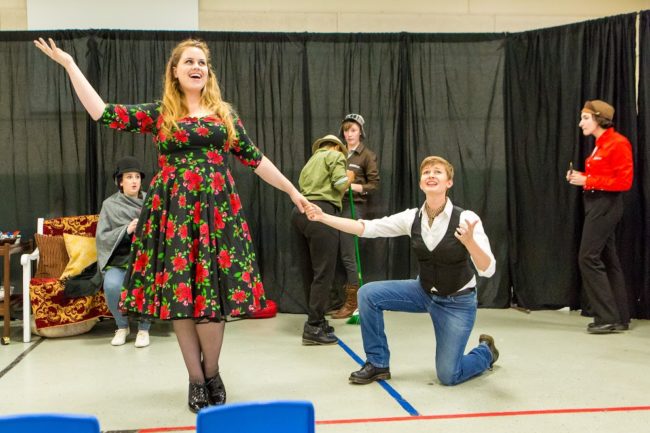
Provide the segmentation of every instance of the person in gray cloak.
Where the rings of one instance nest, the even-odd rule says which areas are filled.
[[[111,343],[114,346],[124,345],[130,332],[128,318],[121,313],[119,305],[123,283],[127,269],[132,238],[144,200],[145,195],[141,188],[144,173],[138,160],[130,155],[118,161],[113,178],[120,190],[103,201],[96,233],[97,262],[98,270],[103,276],[103,286],[107,303],[110,310],[116,321],[117,329]],[[150,344],[149,329],[151,325],[150,321],[141,320],[138,324],[138,331],[135,342],[135,347],[145,347]]]

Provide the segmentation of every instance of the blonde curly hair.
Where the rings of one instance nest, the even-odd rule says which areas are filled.
[[[211,63],[210,50],[204,41],[196,39],[187,39],[180,43],[173,49],[166,66],[163,89],[162,108],[161,113],[164,119],[160,130],[165,136],[169,136],[172,130],[178,128],[177,120],[181,119],[189,114],[182,89],[178,79],[174,74],[174,69],[178,64],[183,53],[187,48],[194,47],[201,49],[205,55],[208,69],[208,77],[207,82],[201,93],[201,105],[217,115],[225,123],[228,140],[232,144],[237,138],[233,122],[235,114],[231,105],[223,100],[216,76]]]

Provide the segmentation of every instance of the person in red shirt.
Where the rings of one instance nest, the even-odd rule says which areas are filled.
[[[583,187],[585,216],[579,254],[579,265],[585,291],[591,304],[594,321],[588,325],[587,331],[594,334],[611,333],[628,329],[630,320],[627,293],[623,274],[615,244],[615,229],[623,215],[624,207],[622,192],[631,189],[633,177],[633,162],[631,145],[628,139],[613,129],[614,108],[606,102],[599,100],[586,101],[582,111],[579,125],[585,136],[593,135],[596,139],[594,152],[585,160],[585,172],[570,169],[565,177],[570,184]]]

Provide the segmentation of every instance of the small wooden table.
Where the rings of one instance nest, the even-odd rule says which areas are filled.
[[[3,271],[4,299],[2,303],[3,320],[3,329],[2,338],[0,341],[2,345],[6,345],[10,343],[10,323],[11,285],[10,270],[11,256],[18,253],[28,252],[32,252],[32,241],[19,242],[19,244],[11,243],[7,243],[0,246],[0,254],[3,258]],[[24,308],[29,308],[29,306],[24,306]]]

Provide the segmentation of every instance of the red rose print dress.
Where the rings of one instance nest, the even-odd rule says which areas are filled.
[[[159,130],[163,122],[159,103],[134,105],[107,105],[100,122],[113,129],[141,133],[152,133],[159,152],[159,170],[152,179],[134,236],[129,267],[122,292],[122,308],[129,314],[148,318],[171,319],[192,318],[198,320],[222,321],[227,316],[239,316],[264,306],[264,292],[247,223],[242,213],[241,204],[227,161],[227,153],[233,153],[241,163],[255,169],[261,162],[262,154],[248,137],[240,120],[234,119],[237,141],[229,144],[225,124],[216,116],[182,118],[168,137]]]

